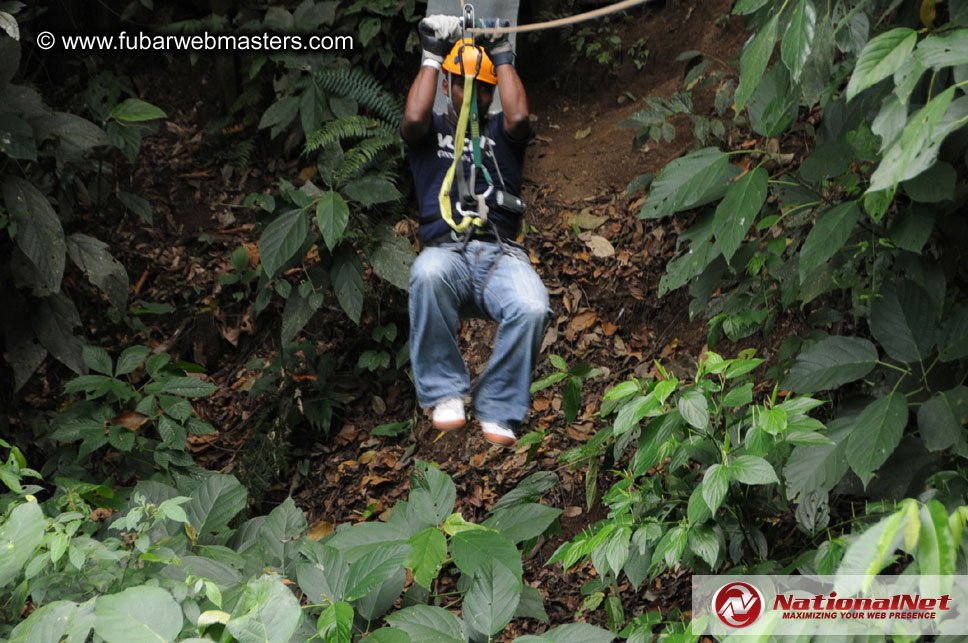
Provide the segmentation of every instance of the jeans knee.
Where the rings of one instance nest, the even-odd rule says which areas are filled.
[[[514,303],[512,307],[509,317],[525,325],[543,330],[551,312],[548,303],[545,301],[529,299],[524,299]]]
[[[409,280],[411,289],[428,286],[432,287],[443,282],[449,274],[449,262],[445,260],[448,256],[440,254],[444,252],[449,254],[449,251],[433,248],[429,248],[420,253],[412,265]]]

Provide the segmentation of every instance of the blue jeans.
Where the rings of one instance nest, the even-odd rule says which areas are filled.
[[[471,241],[463,254],[459,242],[424,248],[411,268],[409,302],[410,332],[410,352],[419,404],[426,409],[450,398],[466,398],[470,392],[470,376],[458,348],[457,325],[459,315],[483,317],[500,322],[491,357],[485,370],[479,375],[473,391],[472,411],[475,417],[514,430],[522,423],[529,409],[531,373],[540,349],[543,333],[551,312],[548,293],[523,250],[511,246],[504,256],[499,245],[491,242]]]

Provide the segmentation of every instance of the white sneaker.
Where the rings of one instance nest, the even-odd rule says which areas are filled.
[[[482,420],[480,424],[483,436],[487,441],[494,445],[507,447],[512,446],[516,443],[517,439],[515,434],[512,430],[504,428],[493,422]]]
[[[445,400],[434,407],[432,414],[432,423],[436,428],[447,431],[456,429],[462,427],[466,422],[463,399],[455,397]]]

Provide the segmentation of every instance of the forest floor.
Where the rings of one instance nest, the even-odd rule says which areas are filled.
[[[152,346],[206,367],[219,392],[196,405],[197,411],[220,429],[216,435],[191,438],[195,458],[208,467],[265,485],[260,511],[292,494],[318,535],[341,523],[383,519],[396,502],[407,497],[413,459],[433,461],[454,478],[458,493],[456,510],[477,523],[495,502],[529,474],[554,470],[562,481],[543,500],[563,509],[560,535],[543,540],[525,557],[525,581],[542,592],[551,623],[571,622],[582,605],[581,585],[595,574],[589,564],[563,574],[560,564],[544,566],[559,544],[606,515],[599,500],[586,503],[586,467],[562,466],[559,455],[591,438],[602,426],[596,414],[604,391],[629,377],[650,374],[655,360],[687,379],[706,344],[705,319],[689,320],[687,292],[676,291],[660,299],[656,291],[681,229],[676,221],[639,221],[642,192],[624,195],[628,183],[639,174],[658,171],[692,144],[692,124],[685,115],[675,120],[676,139],[632,149],[632,132],[614,126],[643,107],[642,98],[680,92],[689,62],[676,60],[683,51],[694,50],[735,80],[739,53],[747,35],[740,20],[729,16],[731,0],[668,0],[662,9],[641,8],[611,22],[599,35],[617,34],[625,45],[608,64],[574,54],[575,47],[548,33],[519,42],[519,68],[528,91],[537,132],[527,157],[525,197],[531,229],[525,242],[550,293],[554,312],[535,377],[550,373],[549,354],[561,355],[570,366],[586,361],[602,373],[583,382],[581,410],[575,423],[565,423],[560,384],[536,394],[526,431],[545,429],[546,436],[534,454],[488,447],[471,421],[463,430],[441,435],[417,407],[411,382],[399,371],[383,377],[356,368],[360,353],[373,346],[369,331],[392,320],[403,333],[406,327],[406,295],[370,275],[368,281],[381,291],[381,311],[368,311],[358,328],[329,300],[307,332],[323,348],[332,372],[328,384],[339,402],[329,435],[299,428],[256,436],[274,411],[273,393],[253,398],[248,393],[260,373],[252,359],[271,360],[278,352],[278,316],[251,317],[248,299],[236,300],[217,282],[239,244],[256,249],[255,212],[238,207],[248,192],[276,190],[280,178],[299,185],[302,159],[255,154],[244,171],[231,171],[211,153],[205,139],[204,77],[194,97],[178,87],[180,70],[133,78],[138,92],[170,114],[160,133],[146,139],[136,173],[119,181],[118,188],[143,195],[154,207],[155,226],[146,228],[130,214],[117,213],[105,219],[112,232],[104,236],[130,273],[136,300],[167,304],[180,311],[151,318]],[[687,607],[689,576],[674,572],[622,594],[629,619],[648,610]],[[472,377],[484,369],[495,325],[471,320],[460,327],[461,343]],[[371,435],[374,426],[416,419],[411,431],[395,438]],[[711,115],[716,86],[693,91],[696,113]],[[539,622],[516,619],[503,635],[507,638],[544,629]],[[122,347],[138,340],[115,327],[100,345]],[[649,54],[640,70],[626,48],[641,37]],[[723,341],[716,350],[728,356],[747,346],[763,350],[755,337],[738,346]],[[416,240],[414,218],[397,226]],[[606,490],[614,474],[603,470],[597,488]],[[578,619],[603,623],[602,613],[586,613]],[[105,326],[90,322],[91,331],[105,333]],[[85,311],[88,320],[105,310]]]

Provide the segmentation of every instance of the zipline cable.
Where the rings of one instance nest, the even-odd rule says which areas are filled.
[[[640,4],[653,2],[657,0],[624,0],[615,4],[568,17],[549,21],[524,25],[490,28],[481,28],[473,27],[466,30],[476,35],[529,32],[560,27],[597,18],[633,7]]]

